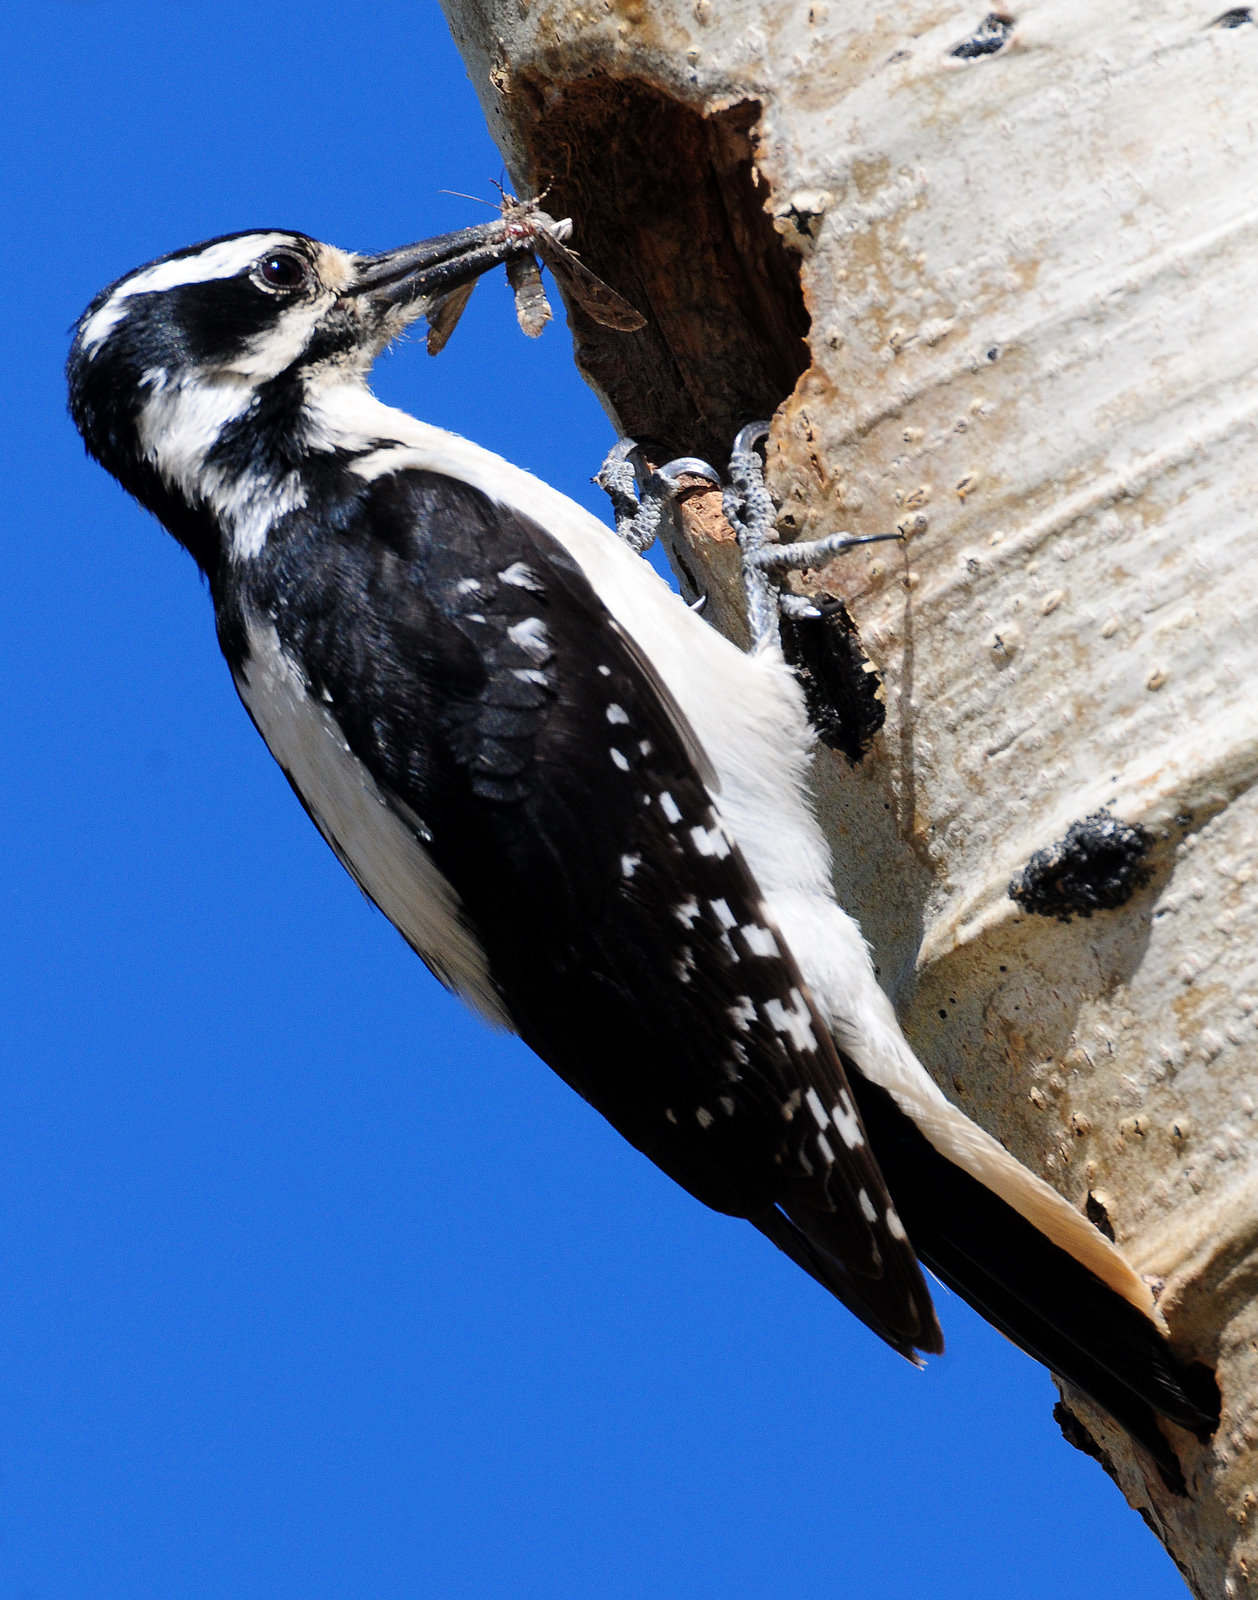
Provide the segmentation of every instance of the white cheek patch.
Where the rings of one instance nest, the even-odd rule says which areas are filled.
[[[332,296],[324,292],[313,299],[300,301],[284,309],[276,322],[244,347],[243,351],[232,359],[227,370],[258,382],[277,376],[299,359],[305,350],[316,325],[332,304]]]
[[[231,536],[231,552],[238,560],[255,556],[263,549],[269,529],[278,518],[305,505],[305,489],[296,471],[277,479],[262,475],[221,472],[206,464],[227,425],[247,414],[255,397],[254,384],[240,374],[194,372],[187,383],[170,383],[164,369],[146,373],[145,382],[150,394],[137,419],[137,433],[145,456],[171,486],[179,489],[192,504],[199,499],[211,507]]]
[[[196,371],[189,382],[171,382],[164,368],[145,373],[144,384],[150,392],[137,418],[137,434],[145,456],[172,485],[187,489],[194,485],[208,456],[226,426],[244,415],[254,401],[254,387],[238,375],[225,374],[213,380]]]
[[[236,276],[266,251],[288,241],[290,236],[277,232],[264,232],[218,242],[202,251],[150,266],[128,277],[92,316],[82,330],[81,345],[87,355],[92,356],[125,314],[127,300],[136,295],[157,292],[184,285]]]

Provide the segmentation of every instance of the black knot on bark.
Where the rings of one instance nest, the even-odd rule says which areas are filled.
[[[1144,827],[1125,823],[1104,809],[1072,825],[1063,839],[1035,853],[1008,887],[1009,896],[1031,913],[1069,922],[1074,914],[1089,918],[1095,910],[1115,909],[1126,903],[1134,892],[1148,881],[1149,872],[1143,861],[1152,845],[1152,836]]]
[[[993,12],[987,15],[974,34],[954,47],[949,53],[954,58],[960,60],[974,60],[995,54],[1006,47],[1014,26],[1014,19],[1006,14]]]

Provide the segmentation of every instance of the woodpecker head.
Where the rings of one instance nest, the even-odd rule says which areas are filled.
[[[260,496],[283,497],[283,482],[321,443],[309,426],[309,397],[321,386],[360,381],[385,345],[443,298],[527,246],[497,219],[484,225],[374,256],[358,256],[289,231],[254,231],[217,238],[164,256],[122,278],[96,296],[78,323],[67,366],[70,410],[90,453],[185,544],[207,571],[218,557],[205,516],[237,521]]]

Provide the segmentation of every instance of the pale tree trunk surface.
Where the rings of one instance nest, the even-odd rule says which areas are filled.
[[[1119,1429],[1076,1394],[1066,1394],[1068,1438],[1095,1453],[1159,1534],[1199,1597],[1256,1593],[1258,1566],[1258,1154],[1254,1146],[1258,1032],[1258,830],[1253,783],[1258,761],[1258,455],[1254,375],[1258,360],[1258,25],[1207,0],[1100,6],[1089,0],[1034,0],[1005,18],[972,6],[911,0],[885,11],[837,0],[446,0],[452,28],[517,185],[551,188],[547,210],[571,218],[583,257],[650,318],[643,334],[613,334],[574,313],[579,362],[619,426],[665,454],[723,457],[739,424],[775,413],[768,461],[784,537],[907,530],[907,545],[873,546],[810,576],[807,585],[844,598],[860,639],[830,687],[845,709],[849,755],[821,751],[817,782],[842,901],[861,921],[912,1042],[952,1097],[1117,1238],[1140,1271],[1164,1281],[1159,1299],[1180,1349],[1217,1367],[1224,1421],[1211,1446],[1176,1436],[1191,1492],[1177,1500]],[[735,565],[715,497],[697,493],[685,505],[671,553],[717,627],[743,634]],[[1030,910],[1009,897],[1021,874]]]

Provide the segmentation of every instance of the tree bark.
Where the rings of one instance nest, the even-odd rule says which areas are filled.
[[[1258,1156],[1255,1152],[1258,852],[1258,544],[1255,540],[1258,233],[1254,172],[1258,30],[1247,13],[1176,1],[1115,7],[1047,0],[1014,17],[916,0],[880,14],[844,0],[595,0],[582,8],[525,0],[445,0],[452,28],[516,183],[573,222],[583,259],[649,317],[642,334],[609,333],[570,306],[578,362],[616,422],[659,460],[683,452],[722,461],[739,425],[773,415],[768,467],[784,537],[904,531],[907,543],[852,553],[801,583],[847,602],[830,624],[818,693],[840,709],[816,775],[841,901],[860,919],[912,1043],[952,1097],[1105,1228],[1152,1278],[1179,1349],[1217,1368],[1224,1421],[1211,1446],[1176,1436],[1191,1492],[1176,1499],[1121,1430],[1074,1392],[1058,1410],[1067,1438],[1096,1455],[1151,1524],[1202,1600],[1254,1592],[1258,1558]],[[738,565],[715,495],[694,493],[672,529],[671,552],[687,589],[708,594],[713,624],[743,636]]]

